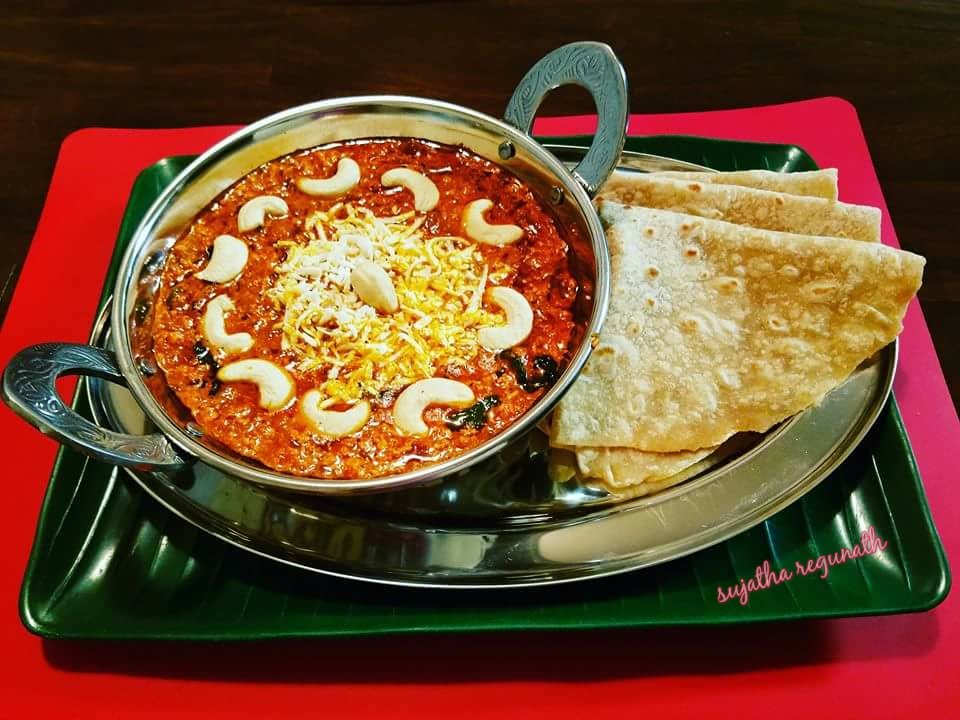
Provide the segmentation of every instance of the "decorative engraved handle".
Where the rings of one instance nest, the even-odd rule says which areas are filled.
[[[14,356],[3,373],[2,386],[3,399],[19,415],[45,433],[86,454],[109,463],[144,470],[173,470],[187,464],[163,434],[140,436],[123,434],[107,430],[88,421],[65,404],[56,392],[55,380],[62,375],[76,374],[93,376],[121,384],[125,383],[112,353],[89,345],[50,343],[28,347]]]
[[[573,170],[574,176],[592,198],[616,166],[623,148],[628,118],[628,98],[625,71],[609,45],[595,42],[579,42],[563,46],[549,53],[531,68],[517,87],[508,103],[504,116],[506,121],[520,130],[529,133],[537,110],[548,92],[564,84],[578,84],[590,92],[596,105],[599,121],[594,140],[586,156]]]

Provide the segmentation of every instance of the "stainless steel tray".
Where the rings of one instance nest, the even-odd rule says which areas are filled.
[[[601,489],[550,481],[545,471],[546,439],[535,434],[482,465],[431,486],[354,498],[324,499],[261,487],[199,463],[177,474],[129,472],[145,490],[173,512],[215,536],[255,553],[316,572],[382,583],[435,587],[484,588],[559,583],[615,574],[668,561],[718,543],[757,524],[814,488],[857,446],[880,412],[892,387],[897,352],[895,343],[877,354],[815,408],[794,417],[758,440],[753,447],[694,479],[654,496],[623,501]],[[126,389],[89,377],[87,387],[96,421],[129,433],[150,432],[145,416]],[[661,158],[624,152],[623,166],[633,169],[688,169],[696,167]],[[109,348],[109,303],[98,320],[91,342]],[[571,146],[553,148],[564,159],[574,160],[582,149]]]

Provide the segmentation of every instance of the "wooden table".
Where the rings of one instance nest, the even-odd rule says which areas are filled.
[[[956,78],[960,60],[960,4],[948,0],[812,2],[518,2],[268,3],[234,0],[222,9],[206,9],[203,3],[166,3],[135,11],[120,3],[22,2],[0,14],[0,160],[6,171],[0,178],[0,312],[4,311],[39,215],[59,144],[73,130],[89,126],[166,127],[247,122],[285,107],[320,98],[363,93],[398,93],[438,97],[498,115],[520,77],[537,58],[556,46],[583,38],[611,43],[628,70],[632,112],[672,112],[740,107],[828,95],[842,96],[857,106],[902,245],[929,258],[921,299],[954,399],[960,398],[960,243],[957,239],[960,91]],[[544,115],[592,112],[586,93],[561,89],[540,110]]]

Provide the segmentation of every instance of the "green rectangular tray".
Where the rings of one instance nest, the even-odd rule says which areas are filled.
[[[840,468],[805,497],[762,524],[720,545],[657,567],[615,577],[541,589],[454,591],[392,588],[333,578],[291,568],[226,544],[183,521],[152,500],[123,472],[61,448],[47,491],[20,597],[20,614],[27,629],[44,637],[69,638],[251,639],[269,637],[351,635],[404,632],[510,629],[558,629],[729,623],[919,611],[933,607],[945,597],[951,584],[944,552],[931,519],[914,459],[895,402],[892,397],[870,434]],[[704,164],[721,170],[766,168],[789,172],[817,168],[812,159],[799,147],[680,137],[629,138],[626,148]],[[826,581],[809,575],[751,595],[749,604],[717,603],[717,588],[738,584],[766,560],[777,569],[852,545],[867,524],[890,543],[885,552],[832,568]],[[191,158],[168,158],[143,171],[132,188],[101,302],[111,289],[119,258],[146,209]],[[86,398],[78,393],[73,406],[89,417]],[[584,138],[550,138],[560,142],[583,143]]]

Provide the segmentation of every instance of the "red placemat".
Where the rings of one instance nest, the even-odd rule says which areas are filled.
[[[960,657],[960,620],[955,596],[925,614],[715,629],[397,637],[225,645],[43,641],[26,633],[16,617],[16,598],[56,445],[2,408],[0,430],[7,443],[7,482],[14,509],[0,526],[0,541],[7,554],[0,576],[0,643],[8,660],[1,684],[0,717],[21,718],[48,710],[74,717],[287,717],[296,711],[335,717],[484,717],[622,716],[625,709],[706,717],[870,717],[932,716],[935,710],[960,706],[955,676]],[[127,194],[138,171],[167,155],[199,153],[235,128],[219,127],[172,130],[82,130],[64,140],[40,222],[0,337],[0,366],[23,346],[41,341],[86,341]],[[790,104],[730,111],[633,117],[630,134],[686,134],[802,145],[820,165],[840,168],[840,196],[844,201],[876,205],[884,209],[883,242],[898,245],[855,110],[842,99],[827,98]],[[960,491],[954,481],[953,449],[960,445],[960,426],[918,304],[907,313],[896,392],[932,508],[948,554],[960,550]],[[594,117],[542,119],[535,128],[541,135],[592,132]]]

